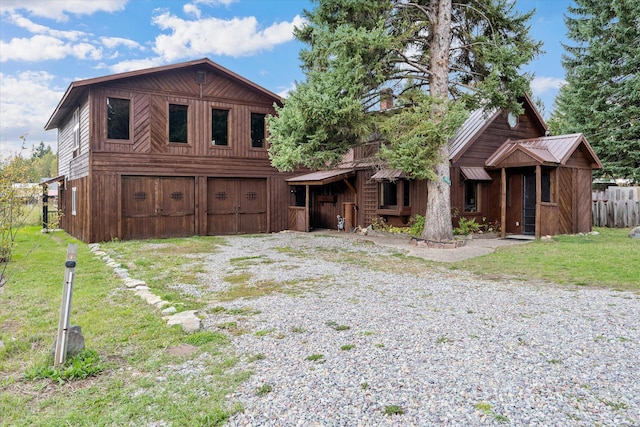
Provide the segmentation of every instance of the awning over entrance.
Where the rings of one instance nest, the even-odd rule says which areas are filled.
[[[461,172],[465,179],[472,181],[491,181],[492,179],[484,168],[478,167],[460,167]]]
[[[323,171],[318,171],[290,178],[286,180],[289,185],[306,185],[319,186],[343,180],[350,177],[355,176],[355,169],[333,169],[335,170]]]
[[[381,169],[371,176],[371,180],[387,180],[394,181],[400,178],[406,178],[406,174],[402,171],[398,170],[385,169]]]

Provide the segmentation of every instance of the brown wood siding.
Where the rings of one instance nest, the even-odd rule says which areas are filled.
[[[527,112],[519,117],[519,124],[512,130],[507,123],[507,114],[503,113],[492,122],[486,129],[462,155],[455,163],[455,166],[474,166],[479,167],[484,166],[486,159],[491,155],[508,139],[523,139],[539,137],[544,135],[544,129],[539,129],[535,121],[531,119],[532,112]]]
[[[558,225],[559,211],[557,203],[541,203],[540,210],[540,236],[554,235],[558,234]]]
[[[259,113],[267,115],[276,114],[272,106],[248,104],[244,101],[223,101],[216,99],[202,99],[191,96],[176,96],[170,93],[144,93],[108,88],[95,88],[92,93],[92,107],[96,111],[92,137],[95,141],[94,151],[102,151],[128,153],[169,153],[173,155],[187,155],[207,157],[238,157],[262,159],[268,159],[267,148],[251,148],[251,134],[250,121],[251,113]],[[106,100],[109,96],[130,99],[132,135],[130,141],[115,141],[106,139]],[[168,107],[170,103],[188,106],[188,143],[168,143]],[[229,110],[228,146],[224,147],[211,146],[211,108]]]
[[[86,177],[67,181],[65,185],[65,189],[59,192],[60,196],[59,209],[63,214],[61,217],[61,226],[67,233],[83,241],[89,241],[89,224],[88,220],[90,215],[89,208],[90,204],[88,188],[89,179]],[[72,210],[73,188],[76,188],[76,213],[74,216]]]
[[[90,196],[93,201],[91,205],[91,210],[90,233],[89,241],[94,242],[109,241],[121,237],[117,225],[120,217],[121,209],[121,205],[120,200],[113,200],[113,196],[120,193],[120,177],[115,174],[97,174],[93,173],[91,177],[92,185]]]
[[[592,207],[592,195],[591,191],[592,185],[592,169],[574,169],[574,172],[576,179],[575,181],[576,185],[574,189],[574,197],[577,199],[574,205],[576,209],[576,226],[575,233],[584,233],[592,231],[592,217],[591,213]]]
[[[558,207],[559,211],[558,232],[560,234],[571,234],[573,231],[573,198],[572,194],[573,184],[573,174],[572,169],[562,167],[558,169],[558,186],[560,190],[558,197]]]

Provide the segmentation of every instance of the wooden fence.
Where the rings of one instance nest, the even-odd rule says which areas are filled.
[[[609,187],[607,190],[592,191],[592,216],[593,226],[606,227],[620,227],[622,228],[640,226],[640,187]]]

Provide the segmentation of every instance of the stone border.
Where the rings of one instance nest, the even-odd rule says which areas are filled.
[[[145,281],[130,277],[129,271],[103,251],[98,243],[92,243],[87,246],[95,256],[105,262],[107,266],[112,268],[116,277],[121,280],[127,289],[131,290],[149,304],[161,310],[162,315],[168,326],[180,325],[185,333],[192,333],[201,329],[201,321],[197,314],[197,310],[191,310],[180,312],[168,302],[153,293]]]
[[[454,249],[462,247],[466,245],[466,240],[459,240],[455,239],[450,241],[440,242],[433,241],[429,240],[412,237],[410,241],[410,245],[423,248],[448,249]]]

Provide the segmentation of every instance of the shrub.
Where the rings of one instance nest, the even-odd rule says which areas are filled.
[[[480,225],[476,222],[475,218],[467,219],[462,216],[459,220],[459,225],[453,229],[454,235],[467,235],[476,232],[480,229]]]

